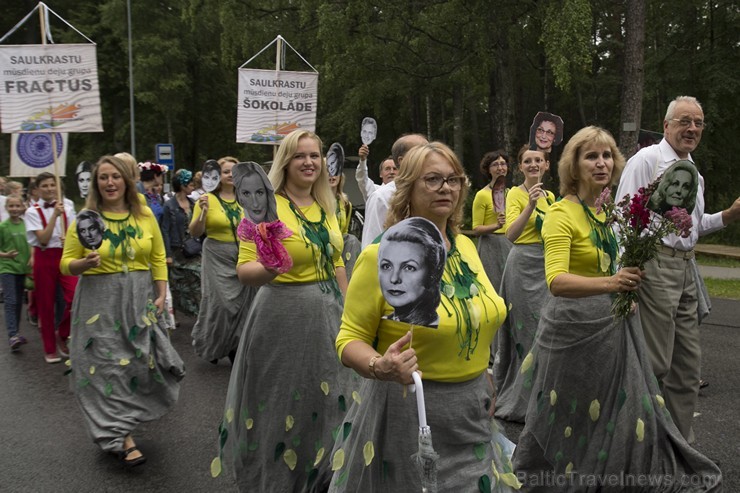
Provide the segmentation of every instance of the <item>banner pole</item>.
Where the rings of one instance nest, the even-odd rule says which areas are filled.
[[[57,191],[57,200],[59,204],[64,204],[63,200],[62,187],[58,166],[58,159],[56,147],[56,142],[57,132],[51,132],[50,137],[53,160],[53,166]],[[46,11],[45,13],[46,5],[41,3],[39,10],[39,15],[41,30],[42,45],[47,45],[47,38]],[[62,224],[62,232],[60,236],[61,240],[64,241],[66,224]],[[53,114],[51,106],[50,109],[50,118],[53,124]],[[64,216],[62,216],[62,221],[64,221]]]
[[[282,36],[278,35],[276,39],[277,43],[276,44],[276,59],[275,70],[279,72],[282,69],[281,64],[282,55],[283,47],[283,40]],[[273,145],[273,165],[276,156],[278,145]],[[276,122],[277,125],[280,122]]]

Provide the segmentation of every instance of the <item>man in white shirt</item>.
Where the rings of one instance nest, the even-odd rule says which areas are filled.
[[[382,185],[377,185],[374,181],[370,179],[368,175],[367,158],[369,154],[369,150],[368,146],[363,144],[360,148],[358,152],[360,160],[355,173],[355,177],[364,200],[367,201],[370,196]],[[383,184],[386,184],[394,180],[398,170],[392,156],[388,156],[385,160],[381,162],[379,173]]]
[[[384,230],[384,225],[386,218],[390,200],[396,189],[394,180],[379,187],[373,194],[369,196],[365,208],[365,221],[362,236],[362,247],[363,249],[374,241]],[[416,146],[428,143],[427,139],[422,134],[409,134],[401,136],[393,145],[391,151],[393,160],[398,170],[400,170],[403,158],[410,149]]]
[[[704,213],[704,178],[696,172],[697,179],[688,193],[695,202],[693,210],[686,211],[692,216],[693,225],[689,237],[685,238],[672,234],[665,237],[657,259],[648,263],[645,268],[645,277],[638,292],[639,313],[654,373],[661,386],[666,405],[679,430],[690,443],[694,441],[692,422],[698,398],[701,356],[698,323],[698,297],[696,279],[691,262],[694,257],[693,249],[699,237],[718,230],[740,218],[740,197],[729,208],[714,214]],[[617,192],[617,201],[627,194],[636,194],[641,187],[646,187],[658,177],[666,173],[666,179],[673,179],[667,174],[673,172],[672,166],[679,161],[681,167],[694,162],[690,154],[699,144],[704,126],[704,115],[700,103],[693,97],[680,96],[669,104],[664,121],[664,137],[659,144],[643,148],[627,162]],[[692,202],[684,199],[683,204]]]
[[[57,201],[57,187],[55,175],[46,172],[40,174],[36,181],[42,199],[26,211],[24,219],[28,242],[33,248],[33,273],[35,286],[34,295],[44,348],[46,363],[57,363],[61,361],[60,355],[68,356],[67,340],[70,333],[70,309],[78,277],[62,275],[59,268],[63,250],[63,239],[69,226],[75,219],[75,207]],[[56,335],[55,310],[57,286],[61,286],[64,293],[65,306],[58,328],[58,341]]]

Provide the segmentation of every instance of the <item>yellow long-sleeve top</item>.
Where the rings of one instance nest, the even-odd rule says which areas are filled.
[[[506,205],[506,228],[508,229],[513,221],[515,221],[526,207],[529,202],[529,196],[527,192],[519,187],[512,188],[507,196]],[[537,216],[539,213],[536,209],[530,216],[523,231],[514,243],[517,244],[532,244],[541,242],[541,237],[535,226]],[[542,197],[537,200],[536,207],[545,215],[550,207],[548,200],[552,203],[555,199],[554,193],[546,190],[547,198]]]
[[[291,211],[288,200],[280,195],[275,195],[278,218],[294,233],[289,237],[281,241],[293,261],[293,267],[287,273],[277,276],[273,282],[280,283],[296,283],[315,282],[320,280],[315,265],[314,256],[318,257],[320,253],[316,246],[303,236],[303,222]],[[335,214],[327,213],[324,220],[324,224],[329,234],[329,238],[332,249],[332,258],[335,268],[344,266],[341,254],[343,249],[343,238],[338,226]],[[238,261],[238,265],[252,261],[257,260],[257,254],[254,242],[241,240]],[[310,222],[318,222],[322,216],[322,210],[318,203],[314,202],[311,206],[299,208]]]
[[[545,270],[548,287],[556,276],[565,273],[570,273],[588,277],[609,276],[608,265],[600,267],[600,260],[608,262],[609,256],[598,250],[591,240],[591,226],[582,205],[569,200],[563,199],[551,206],[543,223],[542,234],[544,242]],[[605,217],[604,213],[597,215],[595,209],[591,208],[591,212],[599,221],[604,221]]]
[[[231,224],[224,208],[221,204],[218,197],[213,193],[208,193],[208,209],[205,219],[205,231],[208,238],[223,242],[233,242],[237,241]],[[240,212],[240,216],[234,228],[238,227],[239,222],[243,216],[243,210],[236,200],[232,201],[223,201],[228,207],[237,208]],[[196,202],[193,212],[193,221],[197,221],[200,217],[201,211],[200,203]]]
[[[144,213],[141,217],[137,218],[128,213],[118,213],[106,212],[101,214],[106,225],[106,229],[120,239],[124,230],[129,231],[125,233],[126,239],[115,247],[109,238],[105,237],[98,251],[101,258],[100,266],[86,271],[82,275],[90,275],[120,273],[126,271],[140,271],[151,270],[153,280],[160,280],[167,281],[168,276],[164,243],[158,223],[152,211],[147,207],[143,207]],[[60,267],[61,272],[66,275],[71,275],[69,268],[71,261],[83,258],[92,251],[81,246],[77,233],[76,221],[73,221],[67,232]],[[126,248],[127,243],[130,248]]]
[[[463,235],[456,235],[455,241],[459,256],[449,251],[442,283],[452,283],[454,273],[459,273],[459,259],[463,260],[474,274],[478,284],[478,294],[465,300],[456,298],[448,290],[449,298],[442,292],[442,301],[437,310],[440,321],[437,328],[413,326],[413,344],[424,379],[446,382],[462,382],[478,376],[488,367],[491,341],[506,317],[507,312],[503,299],[496,293],[487,276],[472,241]],[[378,275],[378,244],[374,243],[365,248],[360,255],[355,265],[345,301],[341,327],[335,344],[340,358],[347,344],[354,340],[361,340],[372,346],[377,339],[376,350],[383,355],[389,346],[408,332],[412,328],[409,324],[382,318],[395,310],[383,298]],[[477,345],[468,357],[467,351],[461,348],[458,335],[467,333],[468,326],[463,315],[462,304],[469,305],[472,323],[478,322],[479,331]]]
[[[487,186],[476,193],[472,208],[472,228],[479,226],[489,225],[497,223],[497,217],[499,212],[495,210],[493,202],[493,191]],[[506,230],[506,224],[500,228],[494,231],[493,234],[504,234]],[[506,196],[510,190],[504,189],[503,191]]]
[[[336,214],[338,223],[340,230],[343,235],[348,233],[348,229],[349,227],[352,210],[352,206],[345,195],[346,202],[337,199],[337,209]]]

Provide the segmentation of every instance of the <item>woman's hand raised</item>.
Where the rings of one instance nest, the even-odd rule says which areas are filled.
[[[394,381],[403,384],[412,384],[413,380],[411,375],[414,371],[418,371],[417,357],[413,348],[403,349],[403,347],[411,342],[411,333],[410,331],[388,347],[384,355],[376,361],[374,367],[375,371],[375,375],[378,380]]]

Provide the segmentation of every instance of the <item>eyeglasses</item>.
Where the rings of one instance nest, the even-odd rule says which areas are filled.
[[[541,134],[542,133],[546,134],[547,136],[554,137],[556,133],[551,130],[546,130],[540,127],[539,126],[536,130],[536,132]]]
[[[507,167],[508,165],[508,163],[504,162],[493,162],[489,164],[489,167]]]
[[[449,176],[445,178],[440,175],[433,174],[422,177],[427,189],[430,191],[435,192],[441,190],[445,183],[447,183],[451,191],[459,191],[465,181],[465,176]]]
[[[692,122],[696,128],[701,129],[706,126],[706,122],[702,120],[693,120],[686,118],[679,119],[675,118],[669,119],[678,123],[680,127],[686,128],[690,127]]]

